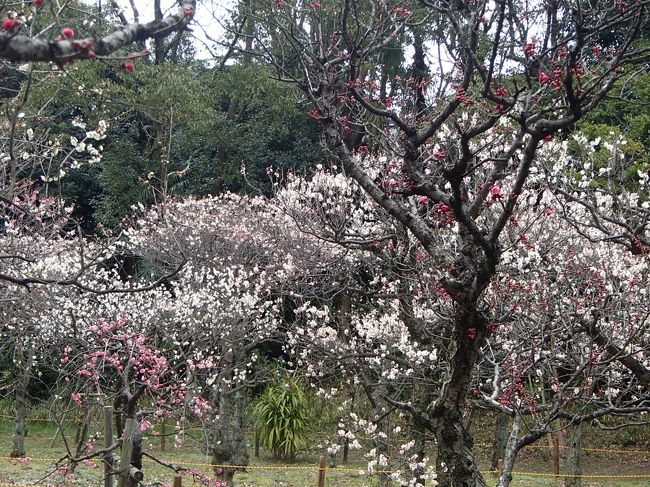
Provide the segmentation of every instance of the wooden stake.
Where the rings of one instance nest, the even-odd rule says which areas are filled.
[[[501,477],[503,473],[504,463],[504,459],[500,458],[497,461],[497,467],[499,475],[499,477]]]
[[[110,448],[113,443],[113,429],[112,431],[113,417],[112,406],[104,406],[104,448]],[[113,453],[109,451],[104,457],[104,487],[113,487],[113,477],[112,473],[113,467]]]
[[[128,487],[129,473],[133,444],[132,440],[134,427],[134,420],[127,417],[123,433],[122,446],[119,470],[119,478],[118,487]]]
[[[180,476],[175,476],[174,478],[174,482],[173,487],[182,487],[182,477]]]
[[[559,476],[560,472],[560,466],[559,443],[559,439],[557,433],[552,433],[553,449],[553,455],[554,467],[555,475]]]
[[[326,460],[325,456],[320,456],[319,468],[318,477],[318,487],[325,487],[325,482],[326,464]]]

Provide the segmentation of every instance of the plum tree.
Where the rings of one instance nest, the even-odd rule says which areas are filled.
[[[369,3],[347,0],[340,6],[323,2],[308,4],[276,4],[276,13],[255,36],[267,62],[275,66],[280,77],[301,87],[313,106],[310,116],[321,122],[325,141],[336,164],[370,196],[393,220],[405,228],[434,262],[445,264],[435,278],[453,303],[446,318],[453,324],[442,332],[449,345],[448,370],[442,384],[429,397],[428,403],[415,411],[411,403],[400,407],[422,419],[437,443],[437,480],[442,487],[486,485],[473,459],[471,438],[462,420],[473,373],[488,336],[490,324],[499,318],[484,297],[499,272],[503,249],[501,237],[530,185],[530,175],[540,167],[539,147],[573,128],[583,115],[596,107],[616,81],[627,73],[627,66],[643,58],[646,50],[633,44],[648,18],[644,3],[627,4],[567,2],[508,3],[483,1],[464,3],[441,1],[407,5],[401,2]],[[403,32],[416,25],[432,37],[434,63],[420,76],[394,77],[395,95],[389,101],[379,83],[378,54]],[[455,229],[454,238],[442,239],[435,210],[447,214]],[[621,32],[619,43],[601,50],[599,35],[616,27]],[[270,39],[283,35],[284,49],[273,51]],[[414,36],[416,53],[426,46]],[[389,156],[382,160],[375,155],[378,150]]]

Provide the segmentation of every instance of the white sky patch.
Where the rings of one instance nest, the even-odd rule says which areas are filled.
[[[198,1],[194,21],[190,25],[190,30],[194,38],[194,43],[197,50],[197,58],[208,62],[225,53],[226,48],[219,43],[225,42],[224,36],[226,31],[224,25],[230,17],[230,11],[235,5],[234,0],[224,1]],[[132,0],[138,14],[140,23],[145,23],[154,20],[154,0]],[[132,5],[129,0],[116,0],[128,21],[133,22],[135,17]],[[171,0],[161,0],[161,6],[164,17],[174,13],[179,9],[178,3]]]

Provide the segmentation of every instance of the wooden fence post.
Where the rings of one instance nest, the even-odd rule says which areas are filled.
[[[113,443],[113,432],[112,427],[113,421],[112,406],[104,406],[104,448],[110,448]],[[113,452],[109,452],[104,455],[104,487],[113,487],[113,477],[112,473],[113,469]]]
[[[128,472],[130,465],[132,449],[133,419],[129,418],[126,420],[123,432],[122,445],[120,457],[119,476],[118,487],[128,487]]]
[[[125,424],[122,443],[122,450],[120,459],[118,487],[128,487],[130,478],[140,481],[142,480],[144,476],[142,472],[131,464],[131,459],[133,447],[133,438],[136,428],[140,426],[138,424],[133,418],[127,418]]]
[[[174,478],[174,482],[173,487],[182,487],[182,477],[180,476],[175,476]]]
[[[325,487],[325,482],[326,464],[326,460],[325,456],[320,456],[319,468],[318,479],[318,487]]]

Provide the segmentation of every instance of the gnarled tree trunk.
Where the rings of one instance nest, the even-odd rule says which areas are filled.
[[[434,431],[438,446],[436,466],[438,486],[443,487],[469,487],[486,486],[472,453],[473,438],[463,423],[463,417],[472,371],[477,359],[480,346],[484,339],[486,326],[483,319],[476,311],[472,312],[461,311],[456,319],[455,344],[456,348],[451,358],[449,376],[444,385],[441,396],[434,409],[435,422]]]
[[[12,450],[10,456],[16,458],[25,456],[25,439],[27,435],[26,419],[26,415],[28,403],[28,386],[31,375],[31,369],[29,363],[29,359],[21,346],[18,346],[16,351],[15,368],[16,373],[14,390],[15,392],[14,402],[15,416],[15,425],[13,439]]]
[[[508,438],[508,433],[507,429],[510,417],[503,412],[499,412],[497,416],[497,422],[496,422],[490,466],[490,470],[495,471],[498,467],[498,459],[504,459],[506,445]]]
[[[570,440],[567,457],[567,467],[569,472],[576,476],[565,478],[565,487],[581,487],[582,483],[581,480],[582,469],[581,460],[582,426],[582,422],[579,421],[572,426]]]
[[[222,391],[219,395],[219,419],[215,424],[211,444],[213,464],[221,466],[215,468],[215,476],[219,479],[226,482],[228,486],[234,486],[233,480],[236,469],[227,467],[227,465],[241,466],[250,463],[244,433],[244,421],[246,406],[246,393],[244,389],[236,389],[234,390]]]

